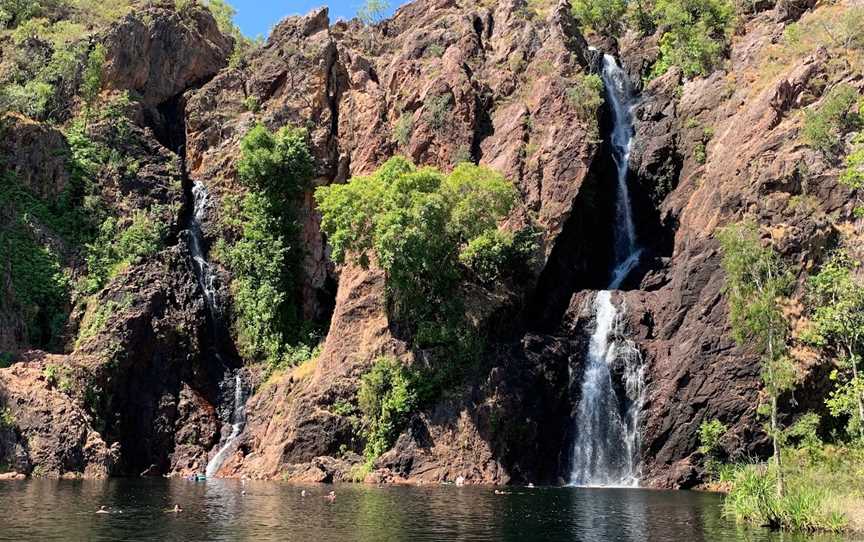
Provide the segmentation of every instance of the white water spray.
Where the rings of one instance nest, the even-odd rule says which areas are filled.
[[[245,404],[246,398],[246,394],[243,388],[243,382],[239,371],[236,372],[234,382],[234,400],[232,418],[232,427],[231,432],[222,446],[208,463],[205,470],[205,476],[210,477],[215,476],[221,468],[224,462],[236,449],[237,442],[240,435],[245,427],[246,421]]]
[[[192,190],[194,204],[193,213],[189,228],[189,247],[192,257],[193,264],[198,282],[204,294],[206,308],[211,318],[215,320],[218,314],[218,308],[216,296],[216,277],[211,266],[205,257],[204,249],[202,224],[205,219],[209,205],[209,194],[203,184],[195,181]]]
[[[602,76],[608,101],[613,113],[613,128],[611,136],[611,148],[617,171],[614,263],[608,289],[597,293],[593,301],[594,330],[591,336],[580,388],[581,393],[575,421],[575,439],[570,483],[582,486],[639,486],[639,449],[638,416],[642,406],[643,364],[638,350],[632,342],[623,337],[623,315],[613,304],[610,290],[618,289],[639,262],[641,252],[637,243],[627,180],[633,132],[631,109],[632,96],[628,79],[611,55],[604,55]],[[611,368],[621,368],[623,390],[615,390]]]

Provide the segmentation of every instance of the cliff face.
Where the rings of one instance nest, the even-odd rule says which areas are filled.
[[[502,0],[487,7],[450,0],[421,0],[401,8],[393,18],[371,29],[355,22],[330,24],[326,9],[281,21],[265,44],[235,67],[226,67],[231,44],[204,9],[182,14],[165,4],[125,17],[100,37],[108,49],[104,90],[131,90],[138,96],[125,152],[139,163],[132,176],[104,170],[104,195],[117,217],[155,207],[171,228],[164,248],[118,273],[88,302],[74,304],[64,354],[25,353],[0,374],[0,401],[15,423],[0,425],[0,464],[24,473],[93,476],[201,472],[217,445],[225,417],[223,373],[243,363],[257,376],[256,360],[237,359],[229,340],[217,342],[188,249],[191,182],[202,183],[213,198],[202,228],[208,246],[223,236],[225,200],[245,191],[235,176],[240,138],[254,125],[307,127],[316,168],[313,188],[368,173],[396,153],[445,170],[466,159],[495,168],[515,183],[520,197],[507,225],[537,224],[541,234],[537,257],[526,280],[509,288],[469,291],[468,315],[489,338],[483,362],[434,406],[416,414],[392,449],[376,460],[370,480],[451,481],[460,476],[477,483],[563,482],[569,467],[576,401],[574,381],[585,358],[591,292],[605,286],[611,255],[615,167],[604,139],[610,120],[607,106],[586,117],[567,95],[575,77],[598,69],[600,60],[579,31],[565,1],[537,11],[521,0]],[[853,194],[837,183],[838,165],[800,143],[801,110],[819,101],[818,82],[844,80],[861,89],[861,77],[837,68],[828,50],[819,49],[766,76],[767,53],[796,14],[785,5],[749,16],[733,42],[729,65],[707,77],[686,81],[675,68],[644,86],[634,113],[636,125],[630,180],[639,239],[646,252],[641,267],[613,297],[626,311],[626,333],[642,354],[646,366],[645,403],[640,416],[643,483],[660,487],[690,486],[700,478],[697,433],[700,422],[718,418],[732,429],[723,444],[729,453],[764,454],[766,441],[755,412],[760,392],[758,359],[731,341],[715,230],[749,212],[770,226],[774,244],[802,269],[814,265],[836,232],[827,217],[861,228],[852,218]],[[246,406],[248,421],[237,451],[224,463],[220,475],[322,481],[350,479],[362,461],[360,435],[339,405],[355,398],[361,375],[384,353],[410,364],[425,353],[411,350],[389,318],[382,271],[331,263],[309,189],[298,212],[304,256],[298,289],[304,317],[330,326],[316,361],[260,381]],[[6,121],[5,166],[27,190],[51,201],[69,181],[69,169],[55,151],[67,142],[54,128],[15,116]],[[638,84],[657,56],[656,39],[628,35],[617,43],[622,64]],[[0,308],[0,349],[15,352],[28,348],[8,286]],[[230,300],[230,272],[215,263],[220,299]],[[72,270],[83,265],[73,246],[67,249]],[[0,258],[8,285],[13,258]],[[61,385],[49,367],[60,367],[68,385]]]

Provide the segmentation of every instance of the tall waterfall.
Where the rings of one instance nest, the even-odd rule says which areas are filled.
[[[229,435],[224,441],[221,447],[214,456],[208,463],[205,470],[205,476],[210,477],[216,475],[229,455],[236,449],[237,440],[245,427],[246,421],[245,404],[247,396],[239,370],[235,373],[234,384],[234,399],[231,431]]]
[[[593,302],[594,328],[590,340],[580,386],[581,394],[575,420],[575,441],[572,459],[571,484],[586,486],[638,486],[639,451],[638,417],[643,401],[642,395],[643,369],[641,357],[634,344],[623,337],[621,312],[613,304],[610,290],[618,289],[639,261],[641,251],[638,247],[627,181],[629,156],[634,132],[631,113],[633,99],[628,78],[612,56],[607,54],[603,59],[603,78],[607,99],[613,114],[611,149],[617,172],[614,241],[614,263],[608,289],[596,293]],[[615,387],[612,368],[618,368],[623,385]]]

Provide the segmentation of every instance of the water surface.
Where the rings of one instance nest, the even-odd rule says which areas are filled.
[[[104,481],[59,481],[39,480],[0,482],[0,540],[162,540],[195,541],[275,540],[308,542],[339,541],[549,541],[565,540],[591,542],[632,541],[689,542],[712,541],[784,542],[841,540],[836,537],[783,536],[762,530],[743,530],[720,517],[721,497],[714,494],[623,489],[554,488],[510,489],[508,495],[495,495],[491,488],[440,486],[416,487],[300,486],[269,482],[206,481],[201,482],[155,479],[116,479]],[[176,502],[185,509],[180,515],[166,513]],[[111,514],[94,514],[102,504],[116,510]],[[332,504],[322,497],[333,488],[338,496]],[[301,498],[302,488],[309,494]]]

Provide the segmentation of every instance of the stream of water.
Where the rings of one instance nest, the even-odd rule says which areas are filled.
[[[607,54],[603,58],[602,76],[608,103],[614,116],[610,140],[612,155],[616,165],[616,198],[614,228],[614,262],[608,289],[595,293],[592,308],[594,325],[583,369],[579,402],[575,418],[575,439],[572,457],[571,484],[581,486],[639,486],[639,443],[638,416],[643,402],[642,395],[643,367],[641,357],[634,345],[623,336],[623,312],[613,304],[611,290],[618,289],[639,261],[642,252],[638,247],[628,186],[628,164],[633,135],[631,110],[633,99],[628,78],[613,57]],[[623,366],[621,390],[617,392],[611,367]]]
[[[246,421],[245,404],[247,396],[239,370],[236,370],[234,380],[234,399],[232,411],[231,427],[231,431],[229,435],[223,442],[222,446],[208,463],[206,467],[205,473],[208,478],[216,475],[222,466],[225,460],[236,450],[237,440],[245,427]]]

